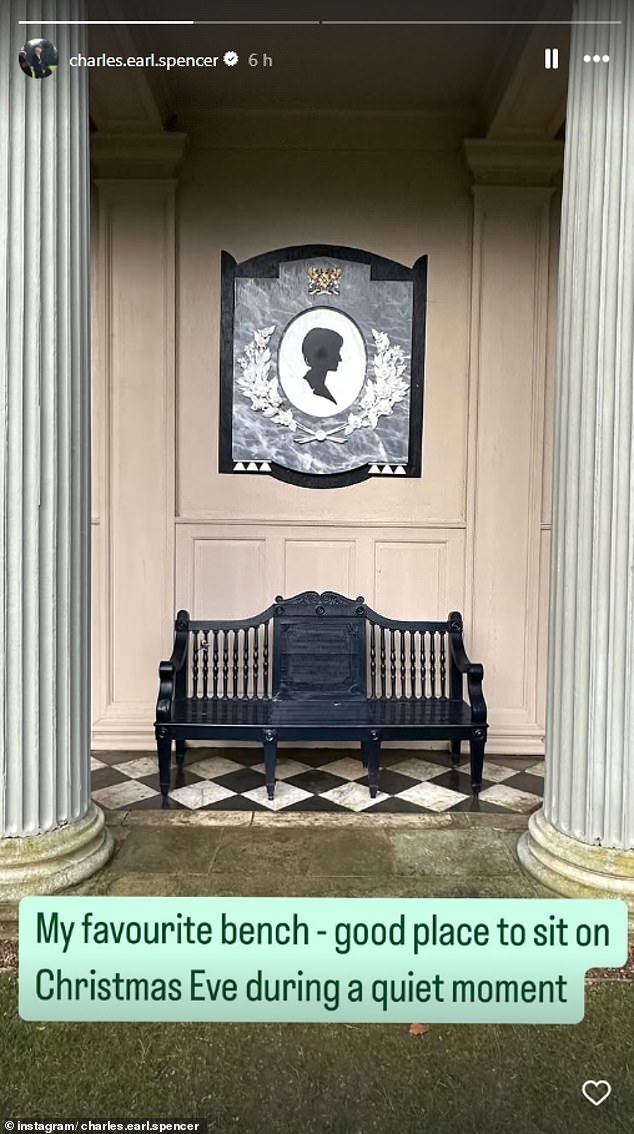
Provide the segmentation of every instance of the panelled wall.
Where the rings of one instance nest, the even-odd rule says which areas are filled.
[[[170,653],[173,611],[186,606],[196,616],[246,616],[268,605],[275,595],[317,588],[364,596],[376,608],[393,617],[444,617],[451,608],[464,610],[468,651],[484,664],[493,753],[542,752],[547,618],[554,306],[556,297],[558,202],[551,189],[529,184],[491,185],[465,161],[459,124],[408,116],[340,122],[336,115],[313,120],[309,135],[296,118],[250,116],[219,116],[189,124],[185,157],[170,177],[159,137],[145,144],[145,165],[126,168],[116,144],[97,151],[93,221],[93,745],[98,749],[151,748],[158,661]],[[267,477],[217,474],[220,249],[225,248],[240,260],[276,247],[304,243],[346,244],[411,264],[424,252],[429,258],[422,480],[379,478],[349,488],[327,491],[299,489]]]

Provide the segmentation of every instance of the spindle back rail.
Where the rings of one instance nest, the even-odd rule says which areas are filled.
[[[176,743],[176,763],[183,764],[186,741],[258,741],[263,744],[267,798],[274,799],[277,744],[281,741],[359,741],[371,797],[377,798],[380,748],[383,740],[449,741],[452,760],[458,762],[462,740],[470,744],[472,791],[480,792],[487,727],[487,710],[482,690],[483,666],[470,661],[464,649],[462,614],[452,611],[446,621],[405,621],[385,618],[367,606],[363,598],[351,599],[333,592],[305,592],[287,599],[278,596],[272,605],[253,618],[242,620],[192,620],[186,610],[177,612],[172,658],[161,662],[155,725],[161,790],[165,798],[170,789],[172,742]]]

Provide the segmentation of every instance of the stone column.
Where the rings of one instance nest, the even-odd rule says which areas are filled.
[[[69,56],[85,48],[82,27],[47,24],[46,20],[78,20],[84,14],[79,0],[45,0],[44,4],[6,0],[0,7],[1,40],[5,45],[5,64],[0,70],[0,200],[9,204],[0,211],[0,355],[2,398],[0,405],[0,491],[4,520],[0,533],[0,589],[0,899],[10,901],[30,893],[49,893],[74,885],[97,870],[110,856],[113,845],[102,814],[90,801],[89,663],[90,549],[88,266],[88,96],[86,71],[69,67]],[[18,51],[26,39],[50,38],[59,49],[59,69],[41,81],[24,76],[18,65]],[[20,28],[18,19],[42,20]]]
[[[574,25],[572,37],[565,153],[559,299],[559,338],[555,449],[553,537],[551,569],[545,793],[543,809],[534,814],[517,850],[524,867],[552,890],[570,896],[625,897],[634,916],[634,113],[634,14],[630,0],[577,0],[574,15],[577,20],[621,20],[615,26]],[[591,61],[596,56],[610,55],[609,63]]]

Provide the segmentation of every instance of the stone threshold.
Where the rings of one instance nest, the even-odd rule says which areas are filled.
[[[107,826],[186,826],[209,827],[253,827],[257,828],[276,827],[307,827],[336,828],[347,827],[368,829],[389,828],[407,828],[418,831],[426,829],[452,829],[463,830],[475,827],[497,829],[526,830],[529,816],[525,814],[462,813],[440,814],[348,814],[332,813],[237,811],[215,811],[211,812],[175,810],[115,810],[105,813]]]

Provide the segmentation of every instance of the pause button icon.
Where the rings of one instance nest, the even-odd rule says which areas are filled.
[[[558,69],[559,65],[559,52],[557,48],[545,48],[545,69]]]

